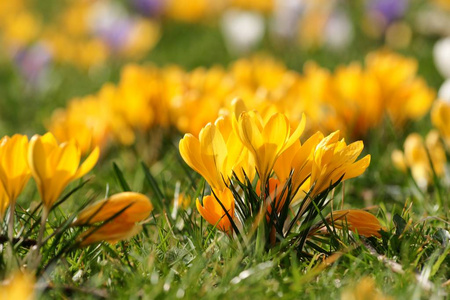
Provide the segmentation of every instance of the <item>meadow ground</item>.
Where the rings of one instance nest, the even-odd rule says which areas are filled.
[[[38,77],[28,78],[16,48],[11,48],[11,34],[6,21],[0,21],[3,45],[0,54],[0,129],[4,136],[27,135],[26,150],[0,150],[0,180],[5,189],[19,186],[12,175],[20,171],[20,158],[26,160],[25,185],[11,214],[11,195],[2,190],[0,210],[3,222],[0,227],[0,297],[17,297],[93,299],[190,299],[275,298],[298,299],[446,299],[450,291],[449,176],[447,160],[450,152],[450,113],[442,113],[441,121],[431,117],[431,111],[437,108],[437,92],[444,81],[433,57],[433,47],[440,36],[421,32],[416,25],[416,16],[429,2],[411,1],[409,11],[396,20],[410,29],[412,34],[406,46],[393,43],[383,35],[369,37],[360,25],[363,6],[344,2],[354,31],[353,43],[334,51],[325,44],[309,47],[272,40],[269,30],[251,50],[244,53],[230,52],[216,21],[181,22],[172,16],[158,17],[158,43],[136,56],[110,52],[99,66],[89,61],[98,51],[76,52],[72,58],[64,58],[68,48],[54,50],[52,61]],[[192,143],[184,152],[178,147],[185,133],[199,134],[207,122],[213,122],[226,109],[225,120],[238,110],[229,103],[236,96],[242,98],[250,110],[258,110],[261,122],[265,127],[273,109],[290,121],[286,141],[300,122],[301,112],[306,111],[306,127],[300,140],[304,142],[318,129],[326,135],[338,129],[349,144],[361,139],[365,146],[358,151],[347,148],[337,140],[325,146],[318,144],[303,160],[313,164],[302,185],[311,178],[320,178],[308,186],[299,202],[295,195],[295,173],[288,173],[286,183],[278,185],[291,199],[275,214],[259,214],[284,195],[263,199],[261,193],[272,194],[273,188],[267,183],[265,192],[257,183],[265,166],[269,166],[268,176],[282,181],[277,165],[261,162],[284,131],[280,124],[261,146],[265,151],[251,150],[256,141],[241,132],[255,134],[259,125],[246,125],[238,116],[229,131],[236,132],[236,142],[226,144],[231,139],[218,125],[196,152]],[[97,201],[125,191],[140,192],[151,200],[152,207],[143,206],[131,213],[135,200],[105,213],[108,204],[96,209],[104,224],[91,222],[92,216],[80,223],[81,211]],[[367,209],[379,222],[375,234],[365,234],[372,226],[367,216],[335,224],[329,213],[344,209]],[[29,1],[27,10],[47,16],[41,23],[57,23],[66,6],[51,0],[46,4]],[[51,131],[59,142],[73,140],[74,154],[52,154],[45,141],[30,137]],[[207,198],[225,201],[228,192],[233,199],[233,216],[223,214],[224,204],[213,208],[221,214],[217,219],[199,211]],[[95,145],[99,147],[100,155],[91,168],[78,177],[73,162],[94,152]],[[243,145],[235,159],[241,163],[238,168],[219,165],[219,158],[231,157],[237,142]],[[48,32],[63,30],[54,25],[42,31],[42,40],[61,41]],[[370,167],[352,165],[362,151],[361,157],[370,154]],[[297,220],[294,215],[309,196],[312,200]],[[318,154],[322,146],[332,152],[330,161]],[[255,173],[247,182],[238,173],[243,169]],[[325,195],[316,192],[319,179],[325,182]],[[338,161],[343,146],[342,160],[357,154],[350,163]],[[325,170],[329,166],[342,171],[339,175]],[[282,162],[284,149],[273,155]],[[433,128],[437,136],[424,139]],[[369,53],[380,58],[371,64]],[[192,157],[203,155],[200,164]],[[30,44],[35,45],[40,38],[35,36]],[[356,173],[362,171],[346,180],[345,174]],[[265,27],[271,23],[265,13]],[[80,38],[81,49],[88,43]],[[311,67],[311,60],[321,67]],[[117,1],[129,7],[128,1]],[[215,139],[220,134],[224,141]]]

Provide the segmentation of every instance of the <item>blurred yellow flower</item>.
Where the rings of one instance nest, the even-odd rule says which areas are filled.
[[[175,199],[176,203],[174,203],[174,206],[179,207],[186,210],[191,206],[192,200],[190,196],[188,195],[183,194],[179,194],[177,198]]]
[[[439,100],[434,103],[431,113],[431,117],[433,125],[438,129],[448,148],[450,149],[450,103],[440,100]]]
[[[121,53],[123,56],[131,58],[137,58],[141,57],[146,54],[149,50],[153,48],[159,40],[160,36],[160,28],[159,24],[153,21],[146,19],[138,19],[135,24]]]
[[[410,167],[413,178],[420,188],[425,189],[432,180],[433,178],[433,171],[430,164],[430,158],[433,164],[433,169],[438,177],[443,176],[445,172],[446,156],[445,151],[436,130],[432,130],[427,135],[424,143],[423,139],[419,134],[415,133],[410,134],[406,139],[404,143],[404,152],[397,150],[393,152],[391,157],[394,164],[397,168],[405,172]]]
[[[342,128],[348,136],[357,137],[363,137],[370,129],[377,128],[382,122],[385,108],[381,96],[381,89],[375,75],[363,69],[359,63],[352,63],[347,66],[341,66],[337,68],[333,77],[330,81],[327,98],[329,103],[334,109],[339,127],[335,124],[327,125],[327,129],[333,131],[338,128]]]
[[[235,201],[231,191],[227,188],[221,190],[213,190],[214,195],[209,195],[204,197],[201,202],[197,198],[196,205],[198,210],[202,217],[212,225],[217,227],[220,230],[226,233],[230,233],[232,230],[232,224],[227,214],[233,219],[234,217]]]
[[[231,5],[234,7],[240,8],[248,10],[254,10],[265,13],[268,13],[272,12],[275,6],[276,1],[274,0],[231,0]]]
[[[435,97],[435,92],[427,86],[426,82],[421,78],[417,76],[417,61],[412,58],[406,58],[393,52],[387,51],[378,51],[369,54],[366,58],[366,63],[367,71],[377,78],[381,92],[381,96],[380,103],[383,103],[384,108],[388,113],[394,124],[398,126],[403,125],[406,120],[411,119],[418,119],[427,113]]]
[[[35,180],[42,200],[45,208],[49,210],[65,188],[69,183],[81,177],[91,170],[97,162],[99,155],[99,147],[95,148],[80,166],[81,151],[77,144],[73,141],[58,144],[55,138],[50,132],[42,136],[38,135],[33,136],[29,143],[28,160],[32,175]]]
[[[67,33],[68,36],[77,37],[86,36],[89,30],[89,26],[88,19],[90,10],[92,5],[91,1],[87,0],[81,0],[77,1],[70,1],[63,10],[59,13],[58,19],[60,26],[60,31]]]
[[[93,138],[91,129],[87,127],[87,123],[82,120],[78,120],[74,118],[70,118],[65,115],[65,113],[59,110],[55,110],[52,115],[52,119],[51,123],[49,127],[49,131],[60,141],[68,141],[72,139],[76,141],[77,145],[79,145],[81,153],[84,154],[88,152],[91,148],[93,144]]]
[[[170,83],[169,88],[175,93],[168,97],[171,110],[172,121],[178,129],[182,132],[190,133],[196,136],[207,123],[212,122],[218,118],[220,109],[224,107],[232,97],[230,95],[233,91],[235,87],[234,82],[223,68],[219,66],[214,66],[209,69],[199,67],[188,73],[181,74],[177,73],[178,81]]]
[[[87,70],[94,66],[102,65],[107,59],[109,54],[109,50],[104,42],[99,38],[91,38],[89,39],[85,39],[78,41],[73,41],[71,46],[74,50],[74,54],[73,61],[71,63]]]
[[[0,283],[1,288],[0,289],[0,300],[30,300],[35,299],[34,290],[35,280],[31,275],[27,274],[19,273],[19,272],[14,275],[8,279]]]
[[[343,210],[333,211],[332,216],[328,215],[326,219],[336,227],[336,228],[341,229],[345,227],[352,231],[352,232],[356,232],[360,235],[368,237],[373,236],[380,238],[381,236],[379,231],[383,229],[380,223],[376,217],[372,214],[363,210],[353,209]]]
[[[440,8],[441,8],[445,10],[450,11],[450,2],[447,0],[433,0],[430,2],[432,2],[437,6]]]
[[[21,11],[14,13],[9,14],[1,21],[4,25],[3,32],[4,38],[8,44],[11,44],[16,46],[25,46],[32,42],[37,37],[40,30],[41,25],[39,21],[36,16],[29,11],[25,10],[21,10]]]
[[[365,300],[390,300],[393,298],[386,296],[382,293],[376,288],[376,284],[373,278],[369,277],[363,277],[354,287],[350,287],[344,290],[341,294],[341,300],[360,300],[364,299]]]
[[[0,144],[0,182],[3,186],[6,193],[11,202],[15,202],[17,197],[21,193],[28,181],[31,175],[29,166],[28,165],[28,136],[17,134],[10,137],[6,136],[1,139]]]
[[[166,13],[169,17],[179,21],[188,22],[196,22],[203,19],[210,11],[210,2],[207,0],[194,0],[187,2],[183,0],[173,0],[167,2]]]
[[[82,240],[81,246],[84,246],[101,241],[107,241],[112,243],[129,238],[140,232],[142,226],[135,224],[147,218],[153,209],[153,205],[145,195],[133,192],[123,192],[114,195],[104,200],[98,202],[86,208],[80,212],[73,224],[75,226],[98,225],[102,222],[108,221],[97,228],[92,228],[82,234],[78,239]]]

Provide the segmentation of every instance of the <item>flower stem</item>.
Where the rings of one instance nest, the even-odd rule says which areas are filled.
[[[41,224],[37,241],[37,245],[38,251],[39,251],[42,245],[43,237],[45,230],[46,223],[49,212],[49,211],[45,205],[44,205],[41,217]]]
[[[12,246],[14,235],[14,219],[15,205],[15,201],[12,201],[10,205],[9,217],[8,228],[8,238]]]
[[[41,224],[39,232],[37,241],[36,246],[30,256],[31,260],[29,260],[29,264],[30,270],[37,270],[40,264],[42,257],[41,253],[40,255],[40,250],[42,246],[45,229],[47,218],[49,213],[49,209],[44,205],[41,216]]]
[[[16,267],[13,262],[17,260],[14,259],[14,219],[15,205],[15,201],[12,201],[10,205],[9,217],[8,224],[8,235],[9,247],[5,249],[7,249],[7,254],[9,258],[8,261],[9,261],[8,265],[12,270]],[[17,262],[17,267],[19,265]]]

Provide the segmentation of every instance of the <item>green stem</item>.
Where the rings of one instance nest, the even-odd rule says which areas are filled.
[[[39,251],[42,245],[43,237],[45,230],[46,223],[49,212],[49,209],[44,205],[41,217],[41,224],[37,241],[37,249],[39,253]]]
[[[8,235],[9,247],[7,248],[7,252],[9,264],[8,264],[11,269],[11,270],[17,267],[19,264],[16,259],[15,261],[14,254],[14,219],[15,205],[15,201],[11,201],[9,214],[8,227]],[[17,264],[15,266],[14,263],[16,260]]]
[[[14,236],[14,219],[15,205],[15,201],[11,201],[9,214],[8,231],[8,238],[11,244],[11,246],[13,246],[12,243]]]
[[[42,257],[41,253],[40,255],[40,250],[42,246],[43,242],[44,233],[48,215],[50,210],[44,204],[41,216],[41,223],[38,236],[36,247],[33,251],[30,256],[31,260],[29,262],[29,266],[31,271],[37,270],[40,264]]]

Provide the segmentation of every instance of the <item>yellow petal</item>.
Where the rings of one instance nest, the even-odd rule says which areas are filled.
[[[205,176],[205,171],[201,157],[200,143],[197,138],[190,134],[185,134],[185,136],[180,140],[179,144],[179,148],[180,154],[185,162],[193,169],[197,172],[203,176]]]
[[[226,232],[230,231],[232,228],[231,222],[224,210],[225,209],[232,219],[234,216],[234,199],[232,194],[229,189],[226,188],[222,191],[216,191],[215,193],[220,202],[216,198],[214,195],[208,195],[203,198],[203,206],[197,198],[196,205],[199,212],[211,225],[216,226],[220,230]]]
[[[248,111],[247,107],[246,107],[244,102],[239,98],[237,98],[232,101],[232,108],[234,115],[236,119],[239,119],[240,115],[244,112]]]
[[[69,174],[69,177],[73,176],[77,171],[79,165],[80,159],[80,152],[78,148],[75,144],[71,142],[72,143],[65,143],[60,146],[60,154],[56,163],[55,169],[61,171],[63,170]]]
[[[285,180],[289,177],[290,173],[294,167],[293,162],[294,158],[301,147],[301,144],[299,140],[298,140],[290,147],[285,150],[278,158],[273,168],[276,174],[279,179],[284,181]]]
[[[44,145],[39,135],[34,135],[30,141],[29,145],[28,160],[31,172],[33,176],[37,182],[38,188],[40,185],[41,179],[47,177],[48,170],[47,169],[47,154],[45,151]]]
[[[80,166],[72,179],[76,179],[80,178],[90,171],[95,165],[97,162],[100,154],[100,150],[98,146],[96,146],[89,156],[88,156]]]
[[[299,140],[304,130],[306,122],[306,118],[304,113],[302,113],[302,118],[300,122],[295,130],[291,135],[286,143],[284,147],[284,149],[291,146],[296,140]]]
[[[208,170],[212,171],[214,170],[219,173],[225,176],[229,175],[227,171],[228,170],[224,170],[224,166],[225,160],[227,156],[227,148],[224,140],[222,136],[215,126],[210,123],[201,130],[199,138],[202,154],[208,156],[207,161],[211,164],[205,166]],[[213,159],[209,159],[210,156]],[[206,163],[205,159],[203,162]]]
[[[344,175],[343,180],[354,178],[361,175],[363,173],[364,173],[367,168],[370,164],[371,159],[371,155],[366,155],[365,157],[354,163],[350,166],[349,166]]]
[[[143,194],[132,192],[123,192],[111,196],[107,199],[98,202],[86,208],[81,212],[79,214],[73,225],[87,225],[108,220],[118,213],[121,213],[114,218],[114,222],[133,223],[141,221],[148,217],[153,208],[153,206],[148,198]]]
[[[133,223],[119,223],[112,221],[103,225],[99,228],[92,228],[82,233],[77,239],[81,241],[80,248],[97,242],[106,241],[111,243],[115,243],[118,241],[128,239],[137,234],[142,230],[142,226],[137,225]]]
[[[346,210],[334,211],[332,216],[334,223],[336,227],[341,228],[347,224],[348,229],[361,235],[369,237],[371,236],[382,237],[379,231],[383,229],[381,225],[376,217],[370,213],[362,210],[352,209]],[[327,218],[328,219],[332,218],[329,215]]]
[[[258,124],[255,123],[258,121],[251,117],[249,113],[243,112],[239,119],[239,134],[244,145],[248,148],[253,152],[256,153],[257,149],[261,148],[263,144],[263,138],[261,132],[258,127]]]
[[[264,143],[275,147],[274,152],[278,154],[283,147],[284,147],[285,143],[289,137],[289,133],[290,129],[289,126],[289,122],[285,116],[281,112],[273,115],[265,126],[263,130],[262,135],[264,139]]]

